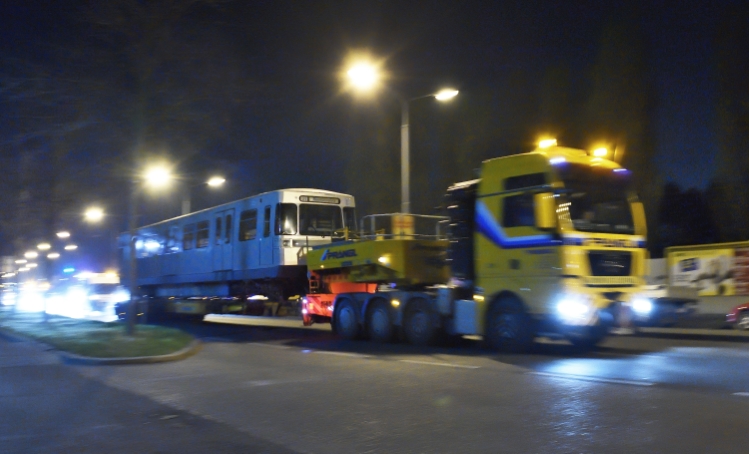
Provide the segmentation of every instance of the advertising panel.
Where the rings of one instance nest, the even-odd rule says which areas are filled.
[[[729,296],[738,294],[737,287],[734,277],[734,249],[730,248],[687,251],[677,251],[669,254],[668,263],[670,270],[670,285],[697,288],[699,296]],[[742,283],[738,290],[746,292],[747,286],[743,284],[746,280],[742,274]]]

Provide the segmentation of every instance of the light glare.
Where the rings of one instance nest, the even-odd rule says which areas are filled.
[[[62,239],[71,237],[70,236],[70,233],[67,231],[59,231],[61,232],[57,232],[56,235],[57,237]]]
[[[459,92],[458,90],[450,89],[442,89],[444,90],[440,90],[436,95],[435,93],[435,99],[439,101],[444,101],[449,100],[457,96]]]
[[[544,139],[539,141],[539,145],[538,146],[543,149],[552,147],[557,145],[557,140],[555,139]]]
[[[93,222],[97,222],[103,219],[104,215],[103,209],[96,207],[91,207],[86,210],[84,214],[84,218],[88,221]]]
[[[222,177],[217,176],[211,178],[207,181],[207,185],[212,187],[216,187],[220,186],[224,184],[226,180]]]
[[[373,65],[366,63],[358,63],[351,67],[347,72],[348,79],[355,88],[364,90],[371,89],[377,82],[379,77],[378,76],[377,70]]]
[[[163,167],[153,167],[146,171],[145,176],[145,180],[147,184],[153,187],[163,187],[167,185],[170,181],[172,177],[171,172],[167,169]]]
[[[40,250],[47,250],[51,249],[51,245],[48,243],[41,243],[37,245],[37,248]]]
[[[597,148],[594,150],[593,151],[593,156],[598,157],[603,157],[607,156],[608,152],[608,151],[606,148],[602,147],[601,148]]]

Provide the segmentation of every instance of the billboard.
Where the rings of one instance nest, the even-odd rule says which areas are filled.
[[[747,277],[737,269],[735,255],[740,254],[741,260],[749,259],[748,249],[721,248],[717,247],[713,249],[684,250],[672,251],[668,256],[670,286],[684,286],[698,289],[699,296],[726,296],[747,294],[749,290],[747,283]]]

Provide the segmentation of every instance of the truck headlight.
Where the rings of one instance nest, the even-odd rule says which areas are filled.
[[[643,316],[648,315],[652,312],[653,304],[651,300],[645,297],[634,297],[631,303],[632,309],[635,314]]]
[[[565,294],[560,298],[556,304],[556,311],[559,318],[563,323],[573,325],[583,325],[588,323],[592,316],[595,310],[591,299],[588,295],[578,294]]]

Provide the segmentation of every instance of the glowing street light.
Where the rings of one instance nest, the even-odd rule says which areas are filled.
[[[71,236],[70,232],[66,231],[61,231],[56,233],[56,236],[61,239],[69,238]]]
[[[17,259],[19,260],[15,260],[15,264],[23,264],[27,263],[27,260],[25,259]]]
[[[56,259],[60,257],[60,254],[56,252],[51,252],[53,253],[49,253],[47,256],[48,259]]]
[[[25,258],[30,259],[34,259],[38,257],[38,253],[34,251],[27,251],[24,255]]]
[[[380,78],[378,70],[374,65],[365,62],[361,62],[353,65],[346,73],[349,81],[353,87],[359,90],[369,90],[375,87]]]
[[[226,180],[222,177],[218,176],[214,176],[209,179],[206,183],[208,186],[213,187],[218,187],[224,184]]]
[[[94,222],[94,223],[98,222],[102,220],[104,216],[104,212],[102,208],[96,207],[89,207],[84,213],[84,219],[89,222]]]
[[[155,166],[147,169],[144,175],[144,179],[147,185],[157,188],[164,187],[169,184],[173,177],[170,170],[165,167],[159,166]]]
[[[69,244],[64,247],[65,250],[70,251],[75,250],[79,247],[77,245],[73,244]]]
[[[44,251],[49,250],[51,249],[51,245],[48,243],[44,242],[37,245],[37,248],[40,250]]]

